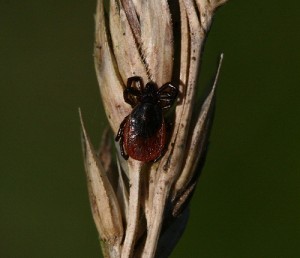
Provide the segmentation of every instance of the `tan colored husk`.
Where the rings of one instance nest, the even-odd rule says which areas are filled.
[[[85,152],[85,161],[94,220],[101,238],[106,240],[102,246],[106,257],[162,257],[167,257],[175,246],[185,228],[188,216],[188,202],[196,185],[196,166],[205,154],[208,135],[212,117],[216,85],[222,58],[211,91],[203,103],[201,111],[194,110],[194,106],[200,62],[204,43],[207,36],[215,10],[227,0],[183,0],[173,1],[170,8],[167,0],[110,0],[108,19],[105,14],[103,1],[98,0],[95,18],[96,26],[96,36],[94,54],[96,72],[104,107],[114,136],[121,122],[131,111],[131,107],[123,101],[123,93],[128,77],[139,76],[146,82],[153,80],[159,86],[172,80],[178,83],[180,99],[175,108],[175,117],[173,123],[173,131],[166,153],[157,163],[147,164],[131,159],[126,161],[122,158],[117,144],[117,172],[111,167],[111,155],[101,155],[102,160],[107,157],[110,161],[100,160],[94,152],[82,123]],[[101,215],[103,211],[99,210],[101,205],[111,207],[110,212],[104,209],[105,218]],[[95,210],[94,199],[96,195],[101,198]],[[181,25],[177,28],[173,27],[174,18]],[[191,124],[191,117],[198,117],[198,122]],[[108,226],[103,229],[103,220],[109,221]],[[91,171],[96,171],[94,178],[90,175]],[[105,170],[100,163],[108,165]],[[181,53],[174,51],[179,48]],[[173,32],[177,35],[174,39]]]
[[[80,114],[81,127],[83,135],[82,139],[84,154],[85,168],[87,177],[89,194],[93,217],[100,236],[101,240],[105,242],[114,255],[119,255],[121,251],[121,243],[123,236],[123,228],[121,212],[117,198],[105,172],[105,170],[92,146],[88,137],[82,120],[81,113]]]

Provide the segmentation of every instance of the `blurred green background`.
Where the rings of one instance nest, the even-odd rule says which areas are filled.
[[[287,3],[280,1],[232,1],[218,10],[206,46],[200,83],[206,87],[214,74],[219,53],[224,52],[225,56],[219,83],[216,114],[207,161],[191,206],[191,217],[185,234],[172,255],[175,257],[300,257],[300,161],[299,80],[299,45],[300,3],[296,1]],[[78,107],[82,108],[85,121],[94,142],[98,142],[105,124],[92,58],[93,45],[95,1],[18,1],[0,0],[0,7],[0,88],[1,145],[0,198],[0,257],[8,258],[35,257],[51,258],[56,257],[89,258],[101,257],[97,234],[90,212],[81,152]]]

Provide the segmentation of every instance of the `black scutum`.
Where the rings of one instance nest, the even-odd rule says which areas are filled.
[[[149,137],[153,136],[160,128],[162,124],[163,119],[162,115],[162,111],[160,107],[156,104],[148,103],[143,103],[138,105],[133,109],[133,110],[131,114],[131,125],[132,133],[138,136],[141,136],[146,138]]]

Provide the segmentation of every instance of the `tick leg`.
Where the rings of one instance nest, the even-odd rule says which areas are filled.
[[[133,107],[137,105],[137,101],[135,97],[136,97],[140,96],[140,92],[136,89],[131,87],[127,87],[127,89],[126,87],[123,93],[123,95],[125,102],[129,104]]]
[[[160,94],[158,95],[164,98],[165,97],[175,98],[174,99],[177,97],[178,93],[178,88],[170,83],[170,82],[163,84],[159,89],[158,88],[157,94]],[[170,89],[170,92],[166,92],[166,90],[167,90]]]
[[[161,107],[161,109],[165,110],[170,108],[173,104],[174,100],[172,99],[161,99],[158,101]]]
[[[127,115],[121,123],[117,134],[115,138],[115,142],[116,140],[118,143],[119,139],[123,136],[124,129],[128,116]]]
[[[128,154],[125,153],[123,142],[123,136],[120,140],[119,144],[120,146],[120,152],[122,156],[125,160],[128,160],[129,157]]]
[[[128,78],[126,87],[123,93],[123,95],[125,102],[129,104],[133,107],[137,105],[137,96],[138,98],[141,94],[141,91],[144,87],[143,83],[142,78],[137,76],[133,76],[133,77]],[[138,89],[133,87],[133,84],[134,82],[138,83]]]
[[[115,141],[119,142],[120,148],[120,152],[124,159],[126,160],[128,159],[128,155],[126,154],[125,153],[123,142],[124,132],[124,128],[126,124],[128,117],[127,115],[121,123],[117,134],[115,138]]]
[[[162,110],[166,110],[170,108],[171,107],[173,103],[169,104],[163,105],[161,107]]]
[[[169,109],[172,105],[175,100],[176,100],[178,93],[178,88],[168,82],[158,89],[157,93],[158,99],[159,97],[159,102],[162,109]]]
[[[168,99],[172,98],[173,95],[170,93],[160,93],[159,98],[162,99]]]
[[[142,78],[138,76],[132,76],[134,77],[129,77],[127,81],[127,86],[125,87],[129,88],[133,88],[132,87],[133,82],[137,82],[139,85],[139,91],[143,90],[144,88],[144,86]]]

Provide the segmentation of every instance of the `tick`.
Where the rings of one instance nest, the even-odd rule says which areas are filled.
[[[126,87],[123,93],[124,99],[126,103],[130,104],[133,109],[131,113],[122,120],[115,140],[119,142],[121,155],[127,160],[129,156],[134,159],[145,162],[156,162],[164,153],[166,145],[166,125],[163,114],[163,111],[168,109],[172,106],[176,99],[178,94],[178,88],[170,83],[167,83],[158,88],[156,83],[150,81],[144,86],[142,78],[137,76],[128,78]]]

